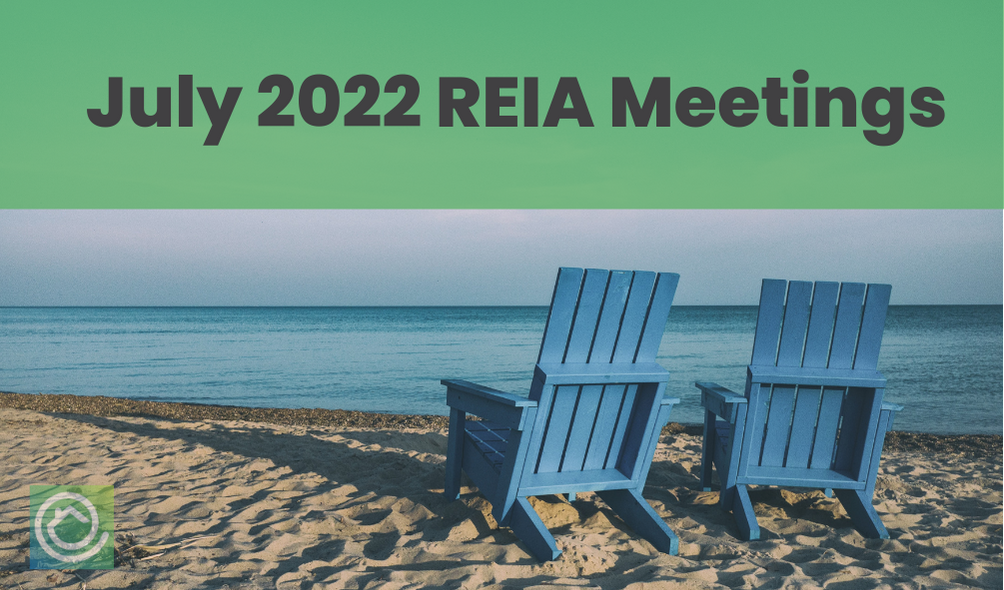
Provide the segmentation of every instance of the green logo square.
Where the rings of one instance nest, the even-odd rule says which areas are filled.
[[[30,493],[30,569],[112,569],[114,565],[114,503],[113,486],[67,486],[31,485]]]

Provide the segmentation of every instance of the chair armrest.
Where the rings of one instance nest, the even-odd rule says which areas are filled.
[[[891,430],[895,416],[897,412],[903,410],[903,406],[901,405],[883,401],[880,412],[881,419],[883,422],[882,428],[886,431]]]
[[[680,402],[680,398],[670,397],[663,397],[658,409],[657,417],[658,429],[661,433],[662,428],[668,423],[674,406]]]
[[[898,412],[904,409],[904,406],[897,404],[883,401],[881,409],[884,411]]]
[[[734,423],[741,405],[747,404],[748,400],[743,396],[712,382],[696,382],[695,386],[701,390],[701,403],[703,407],[726,420],[730,423]]]
[[[447,386],[447,404],[453,409],[487,418],[506,427],[521,430],[524,424],[525,414],[524,409],[531,407],[536,408],[536,401],[498,390],[462,380],[441,380],[442,384]]]

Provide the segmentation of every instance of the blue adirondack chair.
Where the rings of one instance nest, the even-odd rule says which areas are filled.
[[[720,479],[720,507],[732,511],[744,539],[759,539],[760,532],[747,489],[748,484],[822,489],[835,492],[859,532],[871,538],[888,538],[888,533],[871,504],[884,438],[901,406],[882,402],[886,380],[876,368],[891,287],[881,284],[788,281],[767,279],[763,282],[751,363],[748,367],[745,395],[738,395],[714,383],[697,382],[706,411],[701,476],[702,488],[709,492],[713,465]]]
[[[660,433],[678,399],[663,397],[669,373],[655,362],[679,276],[678,274],[562,268],[558,275],[529,397],[522,397],[459,380],[445,380],[450,417],[445,493],[449,499],[458,499],[462,470],[493,505],[493,516],[501,525],[510,527],[538,560],[547,561],[560,556],[554,539],[528,501],[528,496],[594,491],[637,533],[662,552],[676,554],[679,540],[641,495]],[[466,420],[467,413],[482,417],[481,421]]]

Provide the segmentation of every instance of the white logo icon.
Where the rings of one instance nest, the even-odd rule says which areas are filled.
[[[88,546],[94,539],[98,531],[99,521],[97,512],[93,504],[85,497],[79,494],[68,492],[63,492],[54,495],[47,499],[37,511],[34,526],[34,531],[39,543],[45,552],[54,558],[63,562],[78,563],[88,559],[96,554],[103,548],[109,537],[109,532],[103,532],[94,546],[82,553],[74,555],[66,555],[53,548],[46,540],[46,531],[48,536],[57,547],[66,551],[76,551]],[[56,527],[69,516],[84,524],[90,523],[90,531],[83,539],[71,543],[63,540],[57,535]],[[54,516],[43,530],[43,519],[51,505],[61,500],[74,500],[87,510],[88,515],[83,514],[71,505],[64,508],[58,508],[54,510]]]

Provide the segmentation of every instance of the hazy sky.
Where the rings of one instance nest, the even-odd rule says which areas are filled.
[[[1002,303],[1003,261],[1002,211],[995,210],[353,210],[0,210],[0,305],[547,305],[556,268],[562,265],[680,272],[676,304],[755,304],[762,277],[892,283],[893,304]]]

